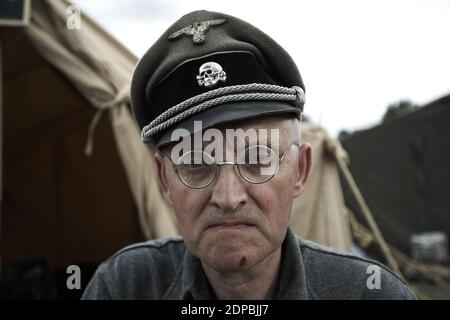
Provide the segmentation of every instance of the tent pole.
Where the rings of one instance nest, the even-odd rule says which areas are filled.
[[[327,142],[329,148],[332,152],[334,156],[337,161],[338,165],[350,187],[364,216],[367,221],[376,241],[378,242],[390,268],[398,275],[403,278],[400,269],[380,231],[366,202],[349,169],[345,160],[346,153],[338,141],[333,140],[329,139]]]

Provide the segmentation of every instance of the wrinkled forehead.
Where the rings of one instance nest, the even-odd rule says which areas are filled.
[[[236,131],[241,130],[251,132],[251,131],[262,132],[279,132],[280,135],[287,136],[291,133],[292,128],[289,121],[293,119],[291,118],[280,115],[275,115],[271,117],[263,117],[250,119],[243,121],[237,121],[223,124],[214,128],[225,133],[228,130],[232,130]]]
[[[184,145],[184,150],[196,150],[203,149],[208,146],[213,146],[231,149],[241,148],[247,146],[259,144],[275,148],[282,148],[293,142],[292,139],[294,128],[292,124],[293,118],[278,115],[270,117],[262,117],[243,121],[239,121],[224,123],[218,126],[199,131],[184,137],[176,142],[172,143],[168,150],[183,143]]]

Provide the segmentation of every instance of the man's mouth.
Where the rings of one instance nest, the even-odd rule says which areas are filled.
[[[240,229],[245,228],[252,227],[255,225],[245,222],[241,222],[237,221],[239,222],[229,222],[215,223],[210,225],[207,229]]]

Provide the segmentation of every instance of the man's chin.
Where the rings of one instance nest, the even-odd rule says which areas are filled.
[[[258,245],[260,239],[260,235],[256,228],[252,227],[247,227],[245,228],[212,228],[208,229],[203,232],[200,244],[204,251],[205,252],[213,252],[219,255],[227,255],[243,250],[254,248]]]
[[[240,252],[236,252],[219,256],[215,255],[205,257],[201,260],[204,262],[211,268],[217,272],[224,273],[241,272],[252,268],[255,264],[256,259],[254,255],[241,250]]]
[[[225,242],[217,242],[213,243],[204,250],[200,259],[209,266],[219,272],[230,272],[243,271],[252,267],[256,262],[258,255],[257,248],[254,243],[243,242],[235,240],[229,243]]]

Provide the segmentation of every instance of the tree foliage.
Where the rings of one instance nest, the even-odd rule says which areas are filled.
[[[392,120],[407,114],[414,111],[418,109],[418,107],[416,104],[409,100],[399,100],[399,101],[389,104],[385,113],[382,119],[382,123]]]

